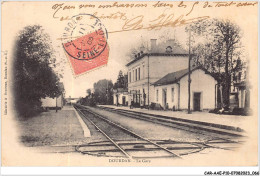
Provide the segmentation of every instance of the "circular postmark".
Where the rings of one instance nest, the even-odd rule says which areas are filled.
[[[100,56],[105,49],[106,49],[107,45],[108,34],[106,29],[99,19],[93,15],[89,14],[78,14],[80,15],[73,16],[70,21],[71,22],[68,22],[62,37],[62,42],[64,49],[69,56],[70,56],[74,59],[81,60],[91,60]]]

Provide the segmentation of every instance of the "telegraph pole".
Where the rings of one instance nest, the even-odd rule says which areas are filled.
[[[191,114],[190,105],[190,87],[191,81],[190,74],[191,70],[190,66],[191,58],[191,40],[190,42],[191,38],[191,28],[189,31],[189,60],[188,65],[189,63],[188,68],[188,114]]]
[[[150,104],[150,100],[149,95],[150,97],[150,92],[149,87],[150,89],[150,80],[149,76],[150,78],[149,67],[149,53],[148,56],[148,98],[147,96],[148,100],[148,109],[151,109],[149,108]]]
[[[107,79],[107,83],[106,94],[106,104],[110,104],[109,103],[108,100],[109,102],[108,97],[108,81]]]
[[[57,107],[58,109],[57,104],[58,104],[57,99],[57,94],[56,97],[56,113],[57,111]]]

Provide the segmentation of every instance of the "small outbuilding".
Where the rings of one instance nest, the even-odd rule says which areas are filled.
[[[188,77],[189,69],[182,69],[184,70],[177,71],[166,75],[154,83],[155,103],[159,104],[165,109],[180,110],[184,110],[188,109]],[[207,70],[202,67],[191,68],[191,80],[190,91],[191,95],[190,100],[190,104],[191,110],[195,111],[208,110],[214,109],[216,104],[216,90],[215,88],[217,84],[217,80]]]
[[[250,87],[248,85],[245,81],[243,81],[239,83],[235,83],[234,86],[237,90],[238,100],[238,107],[241,108],[250,108]]]
[[[47,110],[50,109],[62,109],[64,105],[63,102],[63,95],[58,96],[57,98],[53,98],[49,97],[43,98],[41,99],[42,105],[43,108]]]
[[[118,106],[120,105],[124,106],[128,106],[128,90],[126,89],[120,88],[116,88],[118,89],[114,89],[113,92],[113,104]]]

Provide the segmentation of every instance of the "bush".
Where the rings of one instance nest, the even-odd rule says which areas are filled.
[[[217,108],[213,110],[210,110],[209,113],[221,114],[234,115],[241,115],[246,116],[251,114],[251,109],[247,108],[239,108],[237,107],[232,110],[230,109],[226,109],[226,110],[221,108]]]
[[[221,108],[216,108],[214,109],[209,111],[209,113],[218,113]]]
[[[233,115],[242,115],[246,116],[251,114],[251,109],[247,108],[234,108],[232,112]]]
[[[152,102],[150,106],[150,109],[155,110],[163,110],[163,108],[160,104],[156,103],[154,103]]]

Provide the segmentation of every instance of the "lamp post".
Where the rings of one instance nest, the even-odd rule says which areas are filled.
[[[110,104],[108,102],[108,81],[107,81],[106,94],[106,104]]]
[[[189,60],[188,65],[189,63],[188,68],[188,114],[191,114],[190,103],[190,95],[191,97],[190,92],[190,87],[191,81],[190,74],[191,70],[190,66],[191,58],[191,45],[190,47],[191,43],[191,40],[190,42],[191,38],[191,29],[189,29]]]
[[[148,102],[147,106],[148,104],[148,110],[150,109],[149,105],[150,107],[150,89],[149,91],[150,87],[150,80],[149,76],[150,78],[149,67],[150,67],[149,64],[149,54],[148,57],[148,97],[147,98]]]
[[[56,96],[56,106],[55,110],[56,108],[56,114],[57,112],[57,107],[58,109],[57,104],[57,94]]]
[[[118,95],[119,97],[118,92],[118,87],[116,90],[116,106],[118,106]]]

